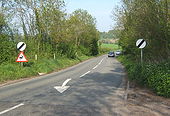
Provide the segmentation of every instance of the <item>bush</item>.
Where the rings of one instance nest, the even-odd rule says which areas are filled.
[[[157,64],[150,65],[146,66],[150,68],[147,68],[147,73],[149,73],[150,74],[148,79],[147,79],[149,87],[150,87],[159,95],[165,96],[166,97],[170,97],[170,62],[164,62],[166,63],[158,64]]]
[[[77,47],[76,49],[75,45],[68,43],[65,42],[64,44],[64,42],[58,45],[58,49],[60,53],[61,54],[67,56],[69,58],[75,59],[77,56],[76,55]]]
[[[170,61],[162,62],[164,63],[154,64],[143,64],[143,67],[140,63],[136,63],[127,57],[123,56],[120,56],[119,59],[125,66],[128,74],[128,78],[137,82],[138,84],[150,87],[153,91],[154,91],[159,95],[166,97],[170,97]]]
[[[79,46],[78,50],[79,48],[78,52],[80,56],[83,55],[90,56],[90,52],[88,48],[86,48],[83,46]]]
[[[15,50],[15,44],[12,42],[6,41],[10,38],[4,35],[0,35],[0,41],[1,39],[0,44],[0,64],[1,64],[5,62],[9,62],[13,61],[15,57],[14,56],[16,55]]]
[[[93,39],[91,44],[90,47],[90,52],[92,56],[94,56],[98,55],[99,51],[98,50],[98,45],[97,41],[99,41],[97,39]]]

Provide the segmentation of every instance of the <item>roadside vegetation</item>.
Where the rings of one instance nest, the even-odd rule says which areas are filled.
[[[22,67],[19,63],[5,63],[0,65],[0,83],[3,83],[9,80],[15,80],[23,78],[30,77],[38,75],[38,73],[42,73],[45,74],[49,73],[53,71],[57,71],[65,68],[76,64],[87,59],[92,58],[89,56],[82,56],[78,59],[70,59],[64,56],[65,57],[59,57],[55,59],[53,59],[43,58],[37,61],[29,61],[28,63],[24,63]]]
[[[121,48],[119,44],[118,43],[118,38],[117,38],[119,33],[117,32],[120,30],[110,30],[107,32],[100,32],[100,37],[99,42],[100,52],[102,52],[109,53],[107,52],[112,51],[121,50]]]
[[[39,0],[41,1],[33,0],[27,0],[23,1],[19,0],[1,0],[0,3],[1,6],[0,11],[0,74],[0,82],[33,76],[38,74],[38,72],[43,73],[47,73],[56,70],[64,68],[82,61],[99,54],[98,42],[99,38],[99,33],[96,27],[96,19],[89,14],[86,10],[79,9],[70,14],[66,13],[66,6],[64,0]],[[16,44],[21,41],[26,43],[27,47],[24,52],[29,62],[27,63],[23,63],[22,67],[20,63],[15,62],[19,52],[16,48]],[[37,55],[37,59],[35,58]]]
[[[135,0],[131,1],[127,0],[122,0],[122,6],[114,13],[114,17],[117,21],[117,25],[114,29],[119,30],[119,44],[122,48],[124,55],[119,57],[119,60],[125,65],[128,75],[129,79],[136,82],[141,85],[148,87],[156,93],[161,96],[170,97],[170,9],[169,11],[170,4],[170,0],[158,0],[160,1],[154,0]],[[147,42],[147,46],[143,50],[144,57],[142,65],[140,59],[140,49],[136,47],[136,41],[142,38]]]
[[[119,56],[118,60],[119,59],[122,62],[125,67],[128,74],[128,77],[130,81],[134,81],[138,84],[142,86],[148,87],[149,88],[159,95],[167,97],[170,97],[170,61],[166,61],[159,63],[152,63],[146,62],[142,65],[138,62],[134,62],[134,59],[129,56]]]
[[[117,44],[116,43],[112,44],[103,43],[98,47],[100,48],[100,52],[103,53],[108,53],[110,51],[114,51],[121,50],[121,47]]]
[[[101,43],[101,48],[107,48],[114,51],[117,50],[121,49],[119,45],[117,44],[107,44],[103,43],[102,45]]]

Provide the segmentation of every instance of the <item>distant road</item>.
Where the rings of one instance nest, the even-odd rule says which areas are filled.
[[[107,55],[104,55],[99,57],[91,59],[74,66],[55,73],[49,74],[32,79],[5,86],[0,88],[0,116],[61,116],[113,116],[118,114],[118,109],[123,106],[120,106],[119,101],[123,99],[123,90],[121,84],[123,79],[125,75],[123,67],[115,58],[108,58]]]

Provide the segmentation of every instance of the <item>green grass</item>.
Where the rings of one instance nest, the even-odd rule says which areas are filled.
[[[102,43],[100,47],[100,50],[99,50],[101,54],[104,53],[109,53],[107,52],[111,51],[121,50],[121,47],[119,45],[115,44],[106,44]]]
[[[119,45],[115,44],[103,44],[105,43],[101,44],[101,48],[107,48],[113,51],[120,50],[121,50],[121,47]]]
[[[38,72],[43,73],[49,73],[53,71],[61,70],[62,69],[76,64],[80,62],[88,59],[92,57],[93,56],[86,56],[82,55],[84,56],[79,57],[79,59],[69,59],[65,57],[59,57],[54,60],[55,59],[46,59],[46,58],[36,61],[29,61],[28,63],[24,63],[24,66],[21,66],[20,63],[14,62],[16,63],[11,64],[7,64],[7,63],[0,65],[0,83],[2,83],[11,80],[15,80],[23,78],[25,78],[38,75]]]

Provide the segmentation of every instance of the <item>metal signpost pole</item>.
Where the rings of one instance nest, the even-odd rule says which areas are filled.
[[[141,49],[141,63],[143,66],[143,49]]]
[[[141,49],[141,65],[143,65],[143,49],[146,45],[146,41],[144,39],[140,39],[136,41],[136,46]]]
[[[21,62],[21,67],[23,67],[23,62]]]

